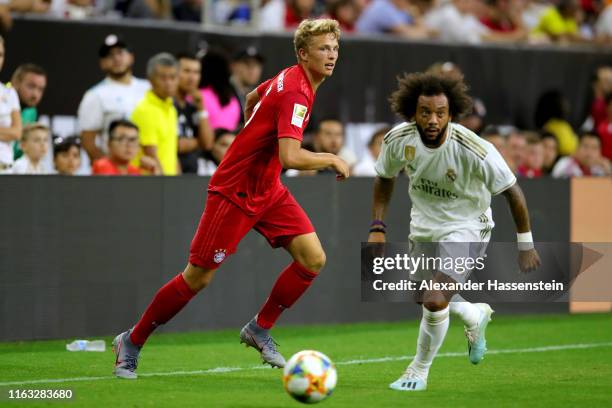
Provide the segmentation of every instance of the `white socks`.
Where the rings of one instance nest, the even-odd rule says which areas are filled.
[[[423,307],[423,316],[420,325],[416,354],[414,359],[408,366],[424,379],[427,379],[428,373],[433,360],[443,342],[449,326],[449,307],[436,312],[432,312]]]
[[[458,294],[456,294],[451,298],[451,302],[449,304],[450,312],[460,317],[464,324],[468,329],[474,328],[477,324],[480,318],[481,314],[480,309],[474,304],[467,301]]]

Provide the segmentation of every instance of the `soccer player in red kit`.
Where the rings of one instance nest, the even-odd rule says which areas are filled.
[[[254,229],[264,236],[272,247],[284,247],[291,255],[294,261],[282,271],[265,303],[254,318],[244,326],[240,333],[241,342],[258,349],[264,362],[274,367],[283,367],[286,361],[277,350],[269,331],[285,308],[290,308],[311,284],[325,263],[325,253],[308,217],[280,180],[282,167],[303,170],[316,170],[331,167],[336,171],[338,180],[346,178],[349,172],[347,164],[335,155],[327,153],[313,153],[301,148],[302,134],[308,123],[317,87],[332,74],[338,58],[340,31],[337,21],[328,19],[304,20],[295,31],[294,44],[298,64],[283,70],[275,77],[265,82],[247,96],[245,115],[248,119],[243,130],[239,133],[210,181],[205,209],[191,245],[189,262],[184,271],[171,280],[159,290],[137,324],[131,329],[117,336],[113,342],[113,348],[116,354],[115,375],[121,378],[137,378],[136,371],[140,349],[156,327],[167,322],[181,310],[193,296],[208,285],[222,262],[235,251],[238,244],[250,229]]]

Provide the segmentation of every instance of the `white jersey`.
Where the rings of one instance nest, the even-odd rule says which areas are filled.
[[[20,106],[17,94],[14,88],[5,86],[4,84],[0,83],[0,127],[8,128],[12,126],[12,112],[20,112]],[[8,142],[0,141],[0,164],[9,165],[13,163],[13,141]]]
[[[133,77],[128,85],[107,78],[88,90],[83,97],[78,109],[78,126],[80,131],[93,131],[100,132],[101,138],[96,140],[98,145],[104,152],[107,152],[108,132],[108,127],[113,120],[122,119],[128,119],[136,106],[150,88],[149,81]]]
[[[412,122],[398,125],[386,135],[375,167],[378,176],[385,178],[393,178],[404,168],[410,180],[409,194],[412,202],[410,239],[417,241],[444,241],[446,236],[461,230],[479,231],[481,241],[488,240],[487,236],[494,225],[490,208],[491,195],[495,195],[504,191],[516,182],[516,178],[494,146],[459,124],[449,123],[446,138],[443,144],[437,148],[428,148],[422,143],[416,124]]]
[[[38,175],[51,174],[51,169],[46,166],[41,159],[36,165],[32,163],[28,157],[25,155],[15,161],[12,170],[12,174],[27,175]]]

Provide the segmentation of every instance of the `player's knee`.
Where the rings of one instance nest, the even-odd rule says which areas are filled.
[[[187,284],[194,292],[198,292],[205,288],[209,285],[213,278],[215,270],[206,270],[191,264],[189,264],[183,273],[183,276]]]
[[[325,266],[326,260],[326,255],[324,251],[320,250],[310,254],[304,258],[303,266],[307,269],[314,272],[318,272]]]
[[[448,308],[448,302],[447,302],[443,300],[428,300],[430,301],[423,302],[423,306],[428,310],[432,312],[436,312],[442,310],[444,310],[447,306]]]

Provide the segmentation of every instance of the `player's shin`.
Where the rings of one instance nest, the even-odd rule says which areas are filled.
[[[274,324],[284,310],[292,306],[302,295],[312,283],[317,274],[307,269],[299,263],[294,261],[282,272],[275,283],[267,300],[257,315],[257,324],[264,329],[270,329]]]
[[[424,379],[426,379],[433,360],[444,340],[449,326],[449,307],[435,312],[430,311],[425,307],[423,307],[423,316],[420,325],[416,354],[414,359],[408,366]]]
[[[471,328],[477,325],[481,315],[480,311],[476,305],[467,301],[459,294],[455,294],[451,299],[449,305],[451,313],[459,317],[463,322],[466,328]]]
[[[188,285],[182,274],[179,274],[163,286],[157,293],[132,331],[130,338],[135,345],[142,346],[150,335],[158,326],[167,322],[179,312],[193,297],[195,293]]]

